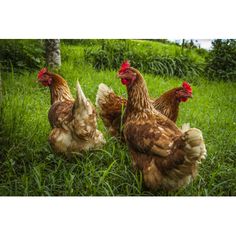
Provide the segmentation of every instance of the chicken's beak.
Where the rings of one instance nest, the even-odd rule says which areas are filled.
[[[122,77],[122,73],[119,73],[118,71],[117,76],[117,77],[121,79]]]
[[[185,94],[181,97],[186,98],[193,98],[193,95],[189,93],[187,94]]]
[[[185,98],[193,98],[193,97],[192,93],[190,93],[186,91],[180,91],[179,94],[180,97]]]

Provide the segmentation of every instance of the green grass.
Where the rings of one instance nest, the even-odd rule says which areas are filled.
[[[118,70],[120,63],[128,58],[132,62],[132,66],[138,68],[144,72],[160,76],[176,76],[180,77],[191,76],[199,76],[203,74],[205,65],[205,56],[199,52],[199,49],[183,49],[179,46],[171,44],[165,44],[157,42],[153,42],[142,40],[102,40],[99,45],[98,41],[91,41],[91,45],[84,47],[84,55],[86,62],[91,64],[95,69],[100,70],[108,69],[113,70]]]
[[[191,49],[191,50],[184,48],[183,49],[179,46],[174,44],[167,44],[159,42],[152,42],[144,40],[133,40],[132,39],[131,44],[138,49],[135,50],[139,51],[148,50],[153,51],[162,56],[167,56],[165,55],[174,56],[182,54],[180,53],[184,53],[188,54],[188,56],[195,60],[200,62],[204,62],[204,57],[200,54],[198,49]]]
[[[190,122],[192,127],[196,127],[202,130],[205,140],[208,153],[207,159],[200,165],[199,175],[195,181],[184,189],[170,193],[162,191],[151,193],[143,186],[141,175],[132,171],[130,157],[125,146],[120,145],[116,140],[108,135],[100,119],[98,121],[99,129],[104,133],[107,143],[103,149],[76,155],[69,159],[62,155],[54,154],[47,141],[50,130],[47,115],[50,104],[49,89],[41,86],[36,82],[37,70],[35,73],[9,74],[2,75],[3,81],[3,98],[1,110],[0,129],[0,195],[10,196],[15,195],[47,195],[51,196],[66,195],[92,195],[105,196],[122,195],[126,196],[135,195],[141,196],[145,195],[212,196],[236,195],[236,171],[235,167],[236,139],[236,84],[232,82],[209,82],[202,78],[184,78],[192,83],[194,98],[186,103],[181,104],[178,125],[183,123]],[[67,80],[74,95],[76,82],[78,79],[87,97],[94,103],[98,85],[102,82],[112,87],[116,93],[126,96],[125,88],[116,77],[116,71],[97,71],[83,61],[83,47],[63,45],[62,50],[62,57],[63,65],[60,72]],[[144,74],[148,87],[151,96],[156,97],[165,91],[182,83],[178,78],[169,78],[155,77],[149,74]]]
[[[156,42],[144,40],[128,40],[128,42],[127,42],[133,49],[134,50],[138,52],[143,51],[153,52],[161,56],[175,56],[184,53],[188,54],[188,56],[195,60],[200,62],[204,62],[204,57],[202,54],[203,49],[201,50],[200,50],[196,48],[190,50],[185,48],[182,49],[182,47],[178,45],[176,45],[172,43],[168,43]],[[103,44],[104,40],[83,40],[83,42],[75,44],[74,46],[70,45],[69,46],[65,43],[63,43],[63,49],[68,48],[65,50],[69,50],[71,51],[75,48],[74,52],[79,50],[77,49],[82,49],[89,48],[87,47],[93,48],[97,48]],[[114,40],[108,40],[112,43],[119,43],[119,40],[118,40],[112,39]],[[64,42],[63,39],[62,42]]]

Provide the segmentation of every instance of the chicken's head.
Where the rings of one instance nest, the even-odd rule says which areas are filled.
[[[121,65],[121,67],[118,72],[117,76],[121,79],[122,84],[128,86],[132,84],[136,78],[137,77],[137,73],[136,69],[132,68],[129,63],[130,62],[126,61]]]
[[[179,101],[184,102],[185,102],[189,99],[187,98],[191,98],[193,97],[192,94],[192,89],[190,85],[186,82],[183,82],[182,85],[182,87],[178,88],[176,91],[176,97]]]
[[[52,82],[52,78],[51,77],[48,73],[48,72],[47,68],[44,68],[40,70],[37,77],[38,77],[38,81],[42,83],[43,86],[50,86]]]

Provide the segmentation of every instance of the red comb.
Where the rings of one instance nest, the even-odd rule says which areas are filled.
[[[186,82],[185,81],[182,83],[182,87],[183,87],[190,93],[192,93],[192,89],[190,85]]]
[[[125,71],[126,69],[130,68],[130,64],[128,60],[127,60],[123,62],[119,70],[119,73],[121,73]]]
[[[40,70],[38,74],[38,78],[39,78],[44,74],[47,72],[47,68],[44,68]]]

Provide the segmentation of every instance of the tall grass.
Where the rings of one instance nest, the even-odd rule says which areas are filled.
[[[122,195],[236,195],[235,176],[235,153],[236,149],[234,132],[236,125],[236,117],[234,105],[236,101],[235,93],[236,87],[234,83],[208,82],[203,79],[197,83],[193,83],[194,99],[181,105],[178,125],[189,121],[192,126],[200,128],[203,132],[208,152],[208,156],[201,166],[199,176],[191,185],[184,189],[170,193],[162,191],[152,193],[143,187],[141,174],[133,172],[129,155],[125,146],[121,145],[113,138],[107,135],[101,120],[99,120],[99,129],[103,131],[108,142],[103,149],[76,155],[72,159],[67,159],[62,155],[55,155],[48,144],[47,139],[50,129],[47,119],[47,113],[50,106],[49,91],[36,83],[36,74],[23,73],[23,75],[5,76],[3,90],[4,94],[1,130],[0,191],[0,195],[101,195],[105,196]],[[115,77],[116,71],[104,71],[98,72],[90,67],[80,67],[65,62],[61,70],[62,75],[66,78],[74,95],[76,80],[80,81],[86,95],[94,102],[97,88],[99,83],[103,82],[111,86],[118,94],[125,95],[125,89]],[[182,80],[174,78],[165,78],[144,74],[151,96],[155,97],[168,89],[181,84]]]
[[[92,47],[85,47],[85,60],[92,64],[94,68],[99,70],[110,69],[118,69],[122,61],[129,59],[134,67],[136,67],[143,71],[147,73],[151,73],[155,75],[168,76],[176,76],[180,77],[187,76],[199,76],[203,73],[204,69],[204,65],[203,60],[200,56],[195,53],[195,55],[189,51],[183,50],[179,47],[171,45],[173,50],[166,50],[165,48],[161,50],[157,50],[158,47],[154,46],[156,43],[148,43],[141,41],[119,40],[103,40],[100,46]]]
[[[63,196],[67,195],[94,196],[129,196],[133,195],[144,196],[148,195],[165,196],[221,196],[236,195],[236,170],[235,165],[236,141],[235,137],[236,121],[235,105],[236,101],[236,84],[232,82],[221,82],[209,81],[199,77],[187,77],[183,79],[192,83],[194,98],[186,103],[181,104],[177,126],[190,121],[192,127],[196,127],[202,130],[205,140],[208,153],[207,159],[201,164],[198,178],[187,187],[175,192],[158,191],[154,193],[149,192],[143,185],[141,174],[132,170],[130,157],[126,146],[122,145],[108,135],[100,118],[98,121],[99,129],[104,133],[107,143],[102,149],[75,155],[69,159],[62,155],[55,154],[51,149],[47,140],[50,128],[47,118],[48,110],[50,106],[50,96],[48,88],[43,87],[36,83],[37,70],[33,73],[25,72],[21,74],[7,73],[2,74],[3,86],[3,98],[0,116],[0,195],[11,196],[27,195],[36,196],[40,195],[49,196]],[[116,70],[105,70],[97,71],[83,60],[83,49],[79,46],[62,45],[62,59],[63,65],[59,73],[67,80],[73,94],[75,95],[76,80],[79,80],[87,97],[94,103],[98,85],[102,82],[112,87],[117,94],[126,96],[125,88],[116,77]],[[183,80],[176,77],[164,77],[143,73],[148,85],[150,96],[155,97],[167,90],[181,84]]]

